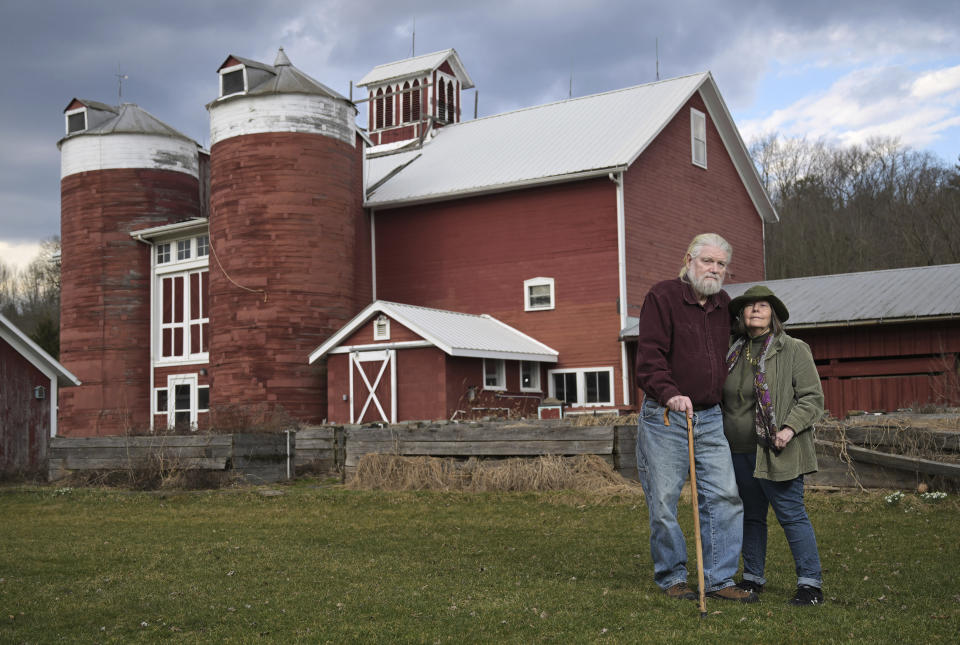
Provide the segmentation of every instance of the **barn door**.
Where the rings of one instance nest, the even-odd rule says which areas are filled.
[[[380,351],[354,352],[350,354],[350,423],[378,422],[396,423],[396,350],[391,349]]]

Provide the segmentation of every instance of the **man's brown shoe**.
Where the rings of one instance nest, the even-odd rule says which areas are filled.
[[[664,592],[669,598],[688,600],[696,600],[698,597],[696,593],[691,588],[687,586],[686,582],[680,582],[664,590]]]
[[[712,592],[708,592],[707,596],[713,598],[736,601],[744,603],[754,603],[759,600],[759,596],[754,592],[745,590],[735,586],[730,586]]]

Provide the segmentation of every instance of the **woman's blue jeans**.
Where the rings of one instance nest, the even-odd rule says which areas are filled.
[[[783,529],[794,559],[798,584],[822,588],[822,574],[815,534],[804,505],[804,487],[802,475],[792,480],[777,482],[753,477],[756,461],[756,453],[733,453],[733,461],[739,493],[744,505],[743,532],[743,558],[744,568],[743,579],[762,585],[767,582],[764,576],[767,541],[767,523],[768,507],[772,506],[776,517]]]
[[[689,461],[686,419],[685,414],[671,411],[669,415],[670,425],[664,426],[664,407],[647,398],[642,407],[637,439],[637,458],[639,478],[644,491],[649,511],[651,556],[654,564],[655,581],[663,590],[687,579],[687,549],[684,537],[678,523],[678,503],[682,487],[689,474]],[[724,435],[720,406],[694,413],[694,444],[705,583],[705,592],[713,591],[733,585],[733,577],[738,568],[743,526],[743,510],[734,475],[729,446]]]

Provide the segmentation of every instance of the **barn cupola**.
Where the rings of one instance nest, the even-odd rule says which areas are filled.
[[[368,116],[370,137],[376,145],[423,138],[433,128],[462,121],[461,92],[474,86],[455,49],[449,49],[377,66],[370,71],[357,83],[368,90]]]

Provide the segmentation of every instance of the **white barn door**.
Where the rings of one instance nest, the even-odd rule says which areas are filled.
[[[349,378],[350,402],[350,423],[378,422],[396,423],[397,413],[396,349],[356,352],[350,353]]]

